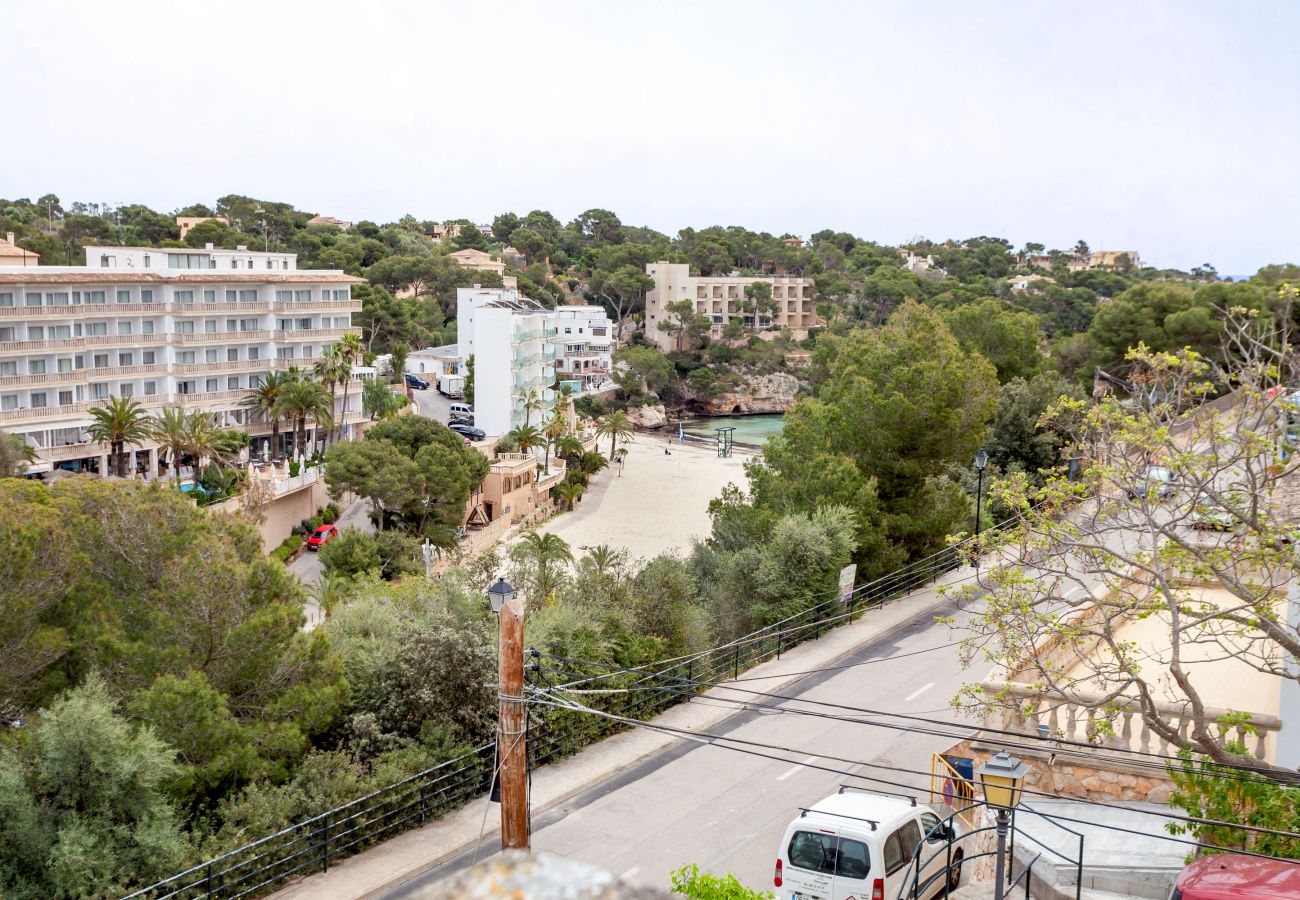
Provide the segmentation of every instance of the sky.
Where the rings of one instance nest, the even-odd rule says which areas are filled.
[[[6,124],[0,143],[0,198],[57,194],[64,202],[141,203],[166,212],[235,192],[349,220],[489,220],[499,212],[548,209],[565,222],[589,207],[613,209],[624,222],[674,233],[686,226],[733,225],[804,236],[827,227],[884,243],[989,235],[1065,248],[1084,238],[1094,249],[1137,250],[1146,264],[1187,269],[1209,261],[1223,274],[1248,275],[1269,262],[1300,262],[1300,52],[1300,4],[1289,2],[888,2],[800,0],[588,2],[227,2],[219,3],[10,3],[5,10]]]

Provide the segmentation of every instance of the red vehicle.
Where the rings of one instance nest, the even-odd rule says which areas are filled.
[[[325,524],[318,527],[307,540],[307,550],[318,550],[329,541],[338,535],[338,530],[333,524]]]
[[[1300,897],[1300,863],[1296,863],[1227,854],[1204,857],[1193,862],[1180,875],[1169,900],[1285,900],[1293,900]]]

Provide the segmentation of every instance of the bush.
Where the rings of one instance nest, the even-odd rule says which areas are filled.
[[[372,571],[379,572],[382,568],[383,564],[378,545],[374,537],[357,529],[345,529],[334,539],[320,549],[319,556],[326,573],[330,576],[352,577]]]
[[[285,563],[288,559],[302,544],[302,539],[295,528],[295,533],[287,538],[269,554],[272,559]]]
[[[336,503],[330,502],[323,510],[321,514],[323,523],[332,524],[336,522],[340,516],[340,509]]]
[[[589,395],[581,395],[574,400],[574,409],[579,415],[591,418],[598,418],[606,414],[608,410],[606,403],[602,398]]]
[[[296,460],[291,460],[289,464],[289,476],[290,478],[298,476],[301,470],[301,464]]]
[[[672,892],[697,900],[775,900],[775,895],[767,891],[755,891],[747,888],[732,875],[717,876],[700,873],[697,865],[691,864],[671,873],[672,885]]]

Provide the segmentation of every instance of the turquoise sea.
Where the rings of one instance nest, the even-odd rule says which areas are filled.
[[[681,424],[686,433],[706,437],[716,437],[716,429],[720,427],[735,427],[733,438],[737,442],[762,446],[770,436],[780,433],[783,427],[783,417],[779,415],[750,415],[746,416],[711,417],[683,420]]]

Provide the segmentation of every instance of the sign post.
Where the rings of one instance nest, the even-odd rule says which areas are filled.
[[[854,584],[856,576],[856,563],[850,563],[840,571],[838,583],[839,591],[839,597],[841,602],[846,603],[852,599]]]

